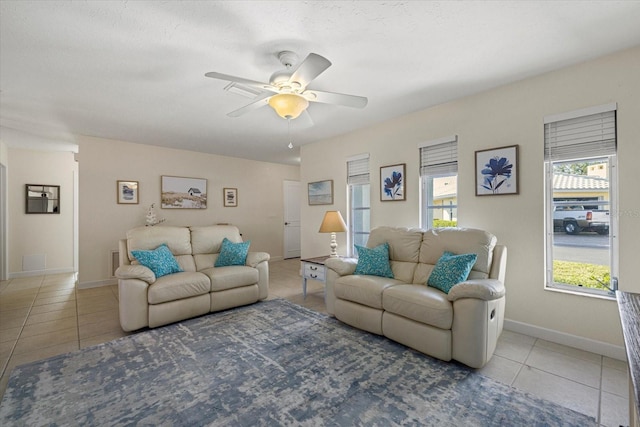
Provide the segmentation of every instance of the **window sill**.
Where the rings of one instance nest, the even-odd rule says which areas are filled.
[[[556,292],[566,294],[570,294],[578,296],[587,297],[605,300],[616,302],[616,298],[615,293],[605,294],[597,291],[575,290],[568,287],[554,286],[546,286],[543,288],[547,291]]]

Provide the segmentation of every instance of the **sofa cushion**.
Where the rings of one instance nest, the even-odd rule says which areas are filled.
[[[422,323],[443,329],[451,329],[453,320],[453,306],[445,294],[435,289],[427,287],[423,285],[409,284],[405,284],[390,287],[383,292],[383,306],[384,310],[413,320]]]
[[[443,253],[447,251],[459,254],[474,253],[478,256],[477,260],[472,270],[481,274],[475,274],[470,277],[477,278],[487,278],[492,264],[493,251],[497,241],[496,237],[492,234],[482,230],[462,228],[437,228],[424,231],[422,244],[420,250],[420,263],[435,265]]]
[[[185,255],[192,255],[190,234],[189,229],[185,227],[171,226],[162,226],[146,227],[142,226],[126,232],[129,261],[134,261],[135,257],[131,253],[132,250],[150,250],[155,248],[164,243],[168,246],[174,256]]]
[[[384,290],[390,287],[401,284],[401,281],[394,279],[382,277],[365,275],[351,275],[338,278],[334,285],[334,293],[336,298],[353,302],[378,309],[382,309],[382,295]]]
[[[389,262],[389,247],[387,243],[384,243],[374,248],[369,248],[357,245],[356,246],[358,253],[358,260],[356,268],[354,272],[355,275],[371,275],[390,278],[394,278]]]
[[[156,277],[159,278],[166,275],[183,271],[166,244],[162,244],[153,250],[132,250],[131,253],[139,263],[153,271]]]
[[[194,226],[190,227],[191,238],[191,242],[193,254],[212,254],[220,252],[223,239],[226,238],[232,242],[236,243],[243,242],[238,227],[231,225],[214,225],[212,226]]]
[[[258,283],[259,277],[258,269],[246,266],[229,266],[223,267],[208,268],[200,271],[211,279],[211,291],[213,292],[245,286],[252,285]]]
[[[225,237],[222,242],[220,253],[214,264],[215,267],[236,266],[245,265],[246,259],[250,244],[250,241],[244,242],[234,243]]]
[[[421,245],[423,238],[423,231],[419,229],[391,227],[383,226],[372,229],[366,246],[371,248],[379,245],[385,242],[389,244],[389,257],[391,261],[417,262]]]
[[[188,271],[193,272],[197,271],[195,267],[194,256],[190,255],[179,255],[174,257],[183,271]]]
[[[467,279],[472,268],[477,259],[476,253],[470,254],[464,254],[458,255],[445,251],[436,264],[427,281],[428,286],[436,288],[447,294],[455,284],[463,282]]]
[[[181,272],[168,275],[158,278],[154,284],[149,286],[147,299],[149,304],[158,304],[182,299],[209,293],[211,289],[210,279],[205,275],[197,272]]]
[[[415,269],[419,264],[417,263],[391,260],[390,265],[393,273],[393,277],[405,283],[412,283],[412,280],[415,274]],[[426,283],[426,280],[421,283]]]

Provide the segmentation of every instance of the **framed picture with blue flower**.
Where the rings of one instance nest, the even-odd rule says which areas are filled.
[[[402,201],[406,200],[406,190],[405,186],[406,178],[406,164],[400,164],[380,167],[380,201]]]
[[[519,194],[518,187],[518,145],[508,146],[484,150],[475,151],[476,196]]]

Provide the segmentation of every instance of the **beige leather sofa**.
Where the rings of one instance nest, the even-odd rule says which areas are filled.
[[[360,275],[353,275],[358,260],[341,258],[327,260],[326,301],[328,313],[351,326],[384,336],[429,355],[447,361],[454,359],[476,369],[484,366],[492,356],[502,330],[505,305],[505,289],[504,285],[507,251],[505,246],[496,245],[496,237],[482,230],[455,228],[424,230],[401,228],[381,227],[372,230],[367,245],[370,249],[388,242],[390,263],[394,278]],[[477,260],[465,282],[454,285],[448,294],[426,285],[431,272],[445,250],[456,254],[477,253]]]
[[[269,274],[268,266],[269,254],[262,252],[249,252],[244,266],[239,265],[220,267],[214,267],[225,237],[235,244],[243,241],[237,227],[228,225],[215,225],[198,227],[159,226],[137,228],[127,231],[126,238],[120,241],[120,266],[116,272],[119,289],[119,309],[121,328],[127,332],[145,327],[156,327],[207,313],[253,303],[267,298]],[[139,264],[131,254],[131,250],[152,250],[166,243],[183,272],[174,273],[157,278],[149,268]]]

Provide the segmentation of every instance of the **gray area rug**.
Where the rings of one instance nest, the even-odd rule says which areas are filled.
[[[263,426],[286,425],[325,426],[398,426],[403,425],[452,426],[595,426],[593,419],[486,378],[459,364],[444,362],[428,357],[381,337],[354,329],[326,316],[282,300],[271,300],[143,332],[86,349],[17,367],[12,374],[0,408],[0,425],[83,425]]]

